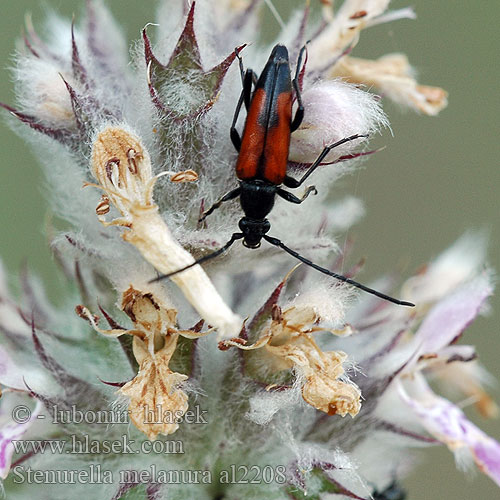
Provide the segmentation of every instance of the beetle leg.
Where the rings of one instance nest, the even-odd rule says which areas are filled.
[[[292,188],[296,188],[300,186],[299,181],[290,176],[286,175],[283,181],[283,184],[287,187]]]
[[[225,202],[233,199],[240,195],[241,188],[239,187],[227,193],[210,207],[208,210],[204,211],[201,217],[199,218],[198,223],[203,222],[206,217],[212,213],[218,208]]]
[[[243,60],[239,53],[239,50],[235,50],[236,57],[238,58],[240,72],[242,83],[243,88],[245,92],[245,106],[248,112],[251,97],[252,83],[255,88],[257,84],[258,79],[256,74],[253,70],[249,68],[245,71],[243,64]],[[251,83],[247,81],[251,79]]]
[[[240,55],[240,50],[236,49],[235,50],[235,54],[238,59],[240,72],[242,83],[243,85],[245,74],[245,72],[243,64],[243,60],[241,56]]]
[[[288,201],[292,203],[299,204],[303,202],[311,193],[317,194],[317,190],[316,190],[315,186],[308,186],[305,192],[301,198],[299,198],[293,194],[287,191],[280,188],[277,189],[276,192],[279,196]]]
[[[256,73],[252,71],[254,70],[248,69],[245,71],[242,58],[240,55],[240,51],[236,49],[235,50],[235,54],[238,59],[239,63],[240,75],[241,75],[242,85],[244,85],[245,78],[247,72],[250,72],[252,76],[252,82],[254,86],[256,86],[258,79]]]
[[[230,130],[230,134],[231,140],[236,150],[239,152],[241,147],[241,138],[236,128],[236,125],[243,102],[245,103],[245,108],[248,110],[250,104],[252,88],[253,78],[254,74],[252,70],[248,69],[245,73],[243,80],[243,87],[236,107],[231,126]]]
[[[230,131],[230,138],[235,148],[239,153],[241,146],[241,138],[236,128],[236,122],[244,99],[243,90],[240,95],[231,126]]]
[[[335,143],[325,147],[321,153],[314,162],[305,173],[300,180],[296,180],[290,177],[286,176],[284,182],[285,185],[292,188],[299,187],[314,171],[321,163],[331,150],[345,143],[361,138],[368,137],[368,135],[364,134],[357,134],[341,139]]]
[[[393,303],[400,305],[413,307],[415,305],[410,302],[400,300],[368,287],[362,284],[344,276],[333,272],[316,264],[298,253],[285,245],[278,239],[264,234],[263,238],[273,245],[282,249],[300,261],[322,273],[332,277],[340,281],[342,281],[354,286],[366,292]]]
[[[295,76],[292,82],[295,92],[297,100],[298,106],[294,117],[291,124],[291,132],[297,130],[301,123],[303,119],[304,115],[304,107],[302,102],[302,98],[299,83],[299,79],[302,63],[303,55],[306,49],[306,44],[301,48],[298,59]]]
[[[230,239],[224,246],[217,250],[203,257],[184,267],[173,272],[167,274],[161,275],[149,281],[149,283],[156,282],[164,279],[169,278],[194,266],[210,259],[214,258],[223,253],[236,241],[244,237],[243,233],[233,233]]]
[[[304,108],[302,103],[300,91],[298,89],[298,85],[297,87],[296,83],[294,79],[293,84],[296,93],[298,105],[295,115],[291,124],[291,129],[290,127],[291,132],[293,132],[298,129],[303,120],[304,114]]]
[[[251,69],[247,69],[245,75],[245,79],[243,83],[243,88],[245,103],[245,107],[248,112],[252,95],[252,86],[256,87],[258,79],[256,73]]]

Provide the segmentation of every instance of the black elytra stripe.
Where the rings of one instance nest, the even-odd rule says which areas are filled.
[[[277,111],[277,101],[279,96],[283,93],[290,93],[292,89],[288,50],[285,46],[279,44],[274,47],[268,60],[257,82],[256,89],[263,89],[266,97],[265,102],[266,105],[259,115],[259,125],[264,127],[265,132],[262,157],[259,162],[258,169],[258,177],[262,176],[262,169],[265,162],[264,153],[267,140],[267,131],[271,128],[277,126],[279,119]]]
[[[265,67],[261,74],[255,89],[263,89],[266,96],[266,107],[259,116],[259,124],[267,130],[277,124],[278,118],[276,111],[277,109],[277,100],[280,94],[284,93],[288,93],[292,91],[290,70],[288,52],[286,47],[282,45],[276,45],[273,50]]]

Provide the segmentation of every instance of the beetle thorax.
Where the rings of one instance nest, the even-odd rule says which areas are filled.
[[[270,223],[266,217],[273,208],[276,194],[277,186],[266,181],[258,179],[247,180],[240,182],[241,189],[240,202],[245,215],[239,222],[239,227],[244,236],[243,244],[250,248],[256,248],[260,246],[260,242],[262,238],[270,229]]]
[[[264,220],[273,208],[276,194],[277,186],[266,181],[258,179],[253,179],[240,182],[241,191],[240,198],[240,203],[243,211],[246,217],[255,221]]]

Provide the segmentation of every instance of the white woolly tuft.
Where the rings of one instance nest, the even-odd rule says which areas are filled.
[[[313,162],[322,151],[324,147],[356,134],[372,134],[379,131],[383,127],[388,126],[388,120],[375,96],[354,86],[337,80],[316,83],[305,89],[302,96],[305,109],[304,119],[299,129],[292,134],[292,138],[289,157],[291,161],[300,162]],[[357,139],[346,143],[336,148],[325,158],[324,162],[331,161],[359,149],[360,144],[364,144],[367,139]]]
[[[327,325],[332,328],[340,328],[344,326],[346,310],[350,301],[353,297],[355,293],[348,285],[340,284],[338,280],[325,276],[314,275],[308,284],[310,286],[304,287],[304,292],[299,294],[289,305],[299,308],[312,308],[320,319],[322,325]],[[316,273],[311,268],[310,273]]]
[[[34,114],[44,122],[51,125],[64,126],[72,129],[76,128],[76,124],[69,94],[63,78],[74,87],[73,79],[64,68],[58,67],[55,63],[32,56],[18,58],[15,70],[15,79],[18,90],[18,100],[20,109],[30,114]]]
[[[264,391],[259,392],[252,396],[249,402],[250,406],[249,410],[245,416],[250,420],[259,425],[263,425],[268,424],[279,411],[284,411],[296,407],[301,401],[300,389],[301,385],[301,381],[298,377],[293,388],[285,391],[266,392]]]

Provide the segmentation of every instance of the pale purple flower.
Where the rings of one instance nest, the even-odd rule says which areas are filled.
[[[444,298],[433,307],[424,318],[413,339],[414,351],[414,361],[407,367],[409,371],[414,364],[426,365],[437,362],[446,363],[457,361],[469,361],[475,357],[475,352],[471,346],[457,345],[455,344],[465,330],[476,317],[485,301],[493,292],[492,280],[486,275],[482,275],[464,284],[457,290]]]
[[[460,408],[447,400],[434,394],[421,375],[415,375],[415,377],[405,385],[401,384],[398,387],[401,398],[412,408],[423,426],[429,433],[448,446],[459,462],[467,459],[462,454],[468,450],[479,469],[487,475],[500,486],[500,443],[488,436],[469,420]]]
[[[24,412],[15,411],[21,407],[11,407],[15,420],[10,415],[0,414],[0,478],[5,479],[9,473],[12,459],[15,449],[13,442],[21,439],[27,432],[36,420],[43,407],[43,403],[39,400],[35,403],[32,399],[27,405],[22,406],[27,410]],[[4,408],[7,405],[3,404]]]

